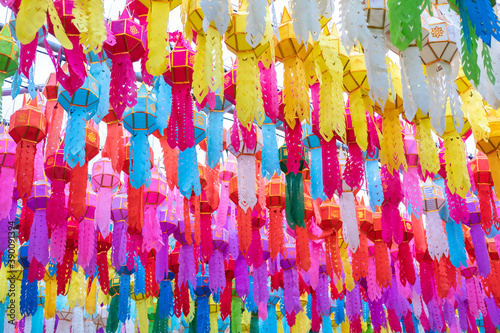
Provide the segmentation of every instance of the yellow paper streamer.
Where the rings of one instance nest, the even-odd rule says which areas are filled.
[[[284,108],[284,113],[285,119],[291,128],[295,127],[296,122],[295,118],[298,117],[301,122],[305,120],[309,123],[310,113],[308,90],[306,83],[305,64],[297,57],[291,57],[291,58],[284,60],[284,85],[283,92],[285,105]]]
[[[207,83],[205,79],[205,69],[206,71],[205,62],[205,58],[206,36],[202,33],[197,34],[197,51],[195,55],[194,61],[193,74],[193,93],[198,103],[202,103],[208,92],[208,87]]]
[[[342,262],[344,274],[344,281],[346,288],[348,291],[352,291],[355,287],[355,283],[352,274],[352,268],[351,264],[349,260],[347,248],[341,247],[340,248],[340,254]]]
[[[170,8],[170,2],[168,1],[155,0],[151,2],[151,7],[148,13],[148,29],[147,33],[149,50],[148,59],[146,63],[146,67],[149,73],[154,76],[162,75],[166,70],[168,61],[167,56],[169,52],[168,33],[167,34]]]
[[[85,302],[85,308],[88,314],[93,315],[96,311],[97,290],[97,280],[98,279],[94,278],[91,284],[91,287],[87,295]]]
[[[236,86],[236,95],[237,115],[242,125],[250,129],[254,119],[254,117],[260,127],[263,124],[265,117],[260,81],[260,75],[258,65],[258,60],[253,52],[248,52],[244,53],[238,53],[238,62],[237,73],[238,83]]]
[[[419,161],[421,168],[422,172],[424,175],[428,172],[434,174],[439,171],[440,165],[438,153],[435,145],[431,135],[431,127],[430,118],[426,117],[426,118],[416,120],[415,122],[417,130],[416,137],[418,141],[418,149]]]
[[[210,90],[214,92],[218,89],[223,89],[223,75],[224,71],[223,67],[222,50],[222,37],[215,28],[209,26],[208,30],[206,34],[205,66],[204,70],[205,76],[205,81]]]
[[[381,143],[381,159],[383,164],[386,164],[388,172],[392,173],[399,170],[402,165],[405,171],[407,170],[407,166],[403,143],[402,132],[403,132],[399,118],[399,109],[386,109],[383,114],[383,139]]]
[[[190,1],[194,1],[192,0],[182,0],[181,5],[181,21],[183,25],[183,34],[188,41],[192,43],[193,37],[193,29],[192,24],[189,19],[188,21],[189,5]]]
[[[19,41],[23,44],[27,44],[31,42],[35,38],[36,34],[45,22],[47,12],[48,0],[22,0],[19,9],[17,16],[16,25],[16,34]]]
[[[275,60],[275,47],[268,47],[260,57],[260,61],[268,70],[272,64],[274,67]],[[270,17],[268,9],[267,11],[266,22],[266,26],[263,38],[261,44],[265,46],[268,42],[270,46],[273,45],[273,32],[272,23]]]
[[[451,194],[456,193],[464,199],[471,186],[466,162],[465,147],[463,140],[453,127],[453,130],[443,135],[445,151],[445,158],[446,164],[445,166],[447,175],[447,184]]]
[[[213,333],[218,333],[218,316],[220,308],[219,307],[213,300],[212,296],[210,296],[210,302],[209,300],[210,308],[210,332]]]
[[[144,299],[136,300],[136,311],[139,323],[139,328],[140,332],[148,332],[149,327],[148,308],[147,304],[147,300],[143,298]]]
[[[85,274],[82,268],[79,266],[78,272],[72,271],[72,276],[69,288],[67,297],[70,308],[77,306],[85,306],[85,293],[86,289],[85,280]]]
[[[362,95],[361,89],[357,89],[350,94],[350,100],[349,105],[351,117],[352,122],[356,138],[356,142],[360,148],[364,151],[366,151],[368,144],[367,140],[368,138],[368,131],[367,126],[366,111]]]
[[[53,25],[55,37],[57,38],[63,48],[72,50],[73,46],[71,42],[68,38],[65,31],[54,4],[52,0],[46,0],[47,6],[47,11],[51,21]],[[33,9],[30,8],[28,11],[31,19],[31,16]],[[16,27],[20,24],[19,20]]]
[[[473,133],[474,137],[476,141],[483,140],[487,141],[489,136],[490,130],[485,109],[483,105],[482,99],[479,93],[472,89],[460,95],[463,103],[462,108],[471,126]]]
[[[344,333],[349,333],[350,331],[350,327],[349,322],[346,318],[346,320],[343,321],[345,322],[342,322],[340,326],[341,326],[341,332]]]
[[[297,314],[295,323],[291,330],[292,333],[296,333],[309,332],[311,328],[311,323],[304,310],[302,310]]]
[[[5,303],[6,298],[8,290],[7,288],[8,286],[7,273],[7,269],[3,263],[3,261],[0,268],[0,301],[1,303]]]
[[[57,281],[55,275],[53,275],[55,276],[50,278],[46,280],[45,281],[45,299],[44,316],[46,319],[53,318],[55,315],[56,302],[57,294]]]
[[[98,290],[98,304],[102,304],[101,303],[107,306],[109,306],[111,298],[112,297],[108,294],[109,295],[105,295],[102,291],[100,287]],[[112,277],[112,274],[111,275]]]

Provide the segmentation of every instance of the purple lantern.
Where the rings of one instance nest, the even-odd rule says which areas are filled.
[[[113,226],[112,249],[111,262],[114,268],[118,270],[125,264],[126,258],[127,231],[128,225],[127,226],[128,217],[128,206],[126,186],[122,186],[119,192],[114,195],[111,207],[111,218],[114,222]]]
[[[477,267],[479,272],[483,277],[487,277],[491,271],[491,268],[488,250],[486,243],[485,235],[482,227],[481,226],[481,218],[479,201],[477,197],[469,192],[466,198],[467,206],[469,213],[469,221],[463,223],[470,227],[470,235],[474,249],[475,257],[476,255]]]

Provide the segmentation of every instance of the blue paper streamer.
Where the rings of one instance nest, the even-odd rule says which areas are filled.
[[[171,88],[164,80],[163,76],[159,76],[155,81],[154,86],[154,90],[157,99],[156,104],[157,107],[156,114],[157,119],[156,122],[160,133],[163,134],[165,129],[167,128],[168,122],[170,116],[172,100]]]
[[[118,318],[120,322],[125,323],[126,320],[130,318],[129,304],[130,294],[130,275],[124,274],[120,277],[119,300],[119,305]]]
[[[262,153],[262,165],[261,163],[262,176],[270,180],[274,173],[280,174],[279,158],[279,154],[277,145],[276,134],[276,128],[275,124],[263,124],[262,127],[263,142]]]
[[[324,186],[323,182],[322,149],[320,148],[310,149],[311,156],[310,161],[311,186],[311,197],[315,200],[319,198],[323,200],[326,199],[326,195],[325,195],[323,190]]]
[[[38,306],[36,311],[32,319],[32,326],[31,333],[43,333],[44,315],[44,310],[43,306]],[[2,331],[0,331],[0,333],[4,332],[3,331],[3,324],[2,327]]]
[[[450,260],[454,267],[459,268],[462,264],[465,268],[467,265],[467,259],[465,250],[463,232],[461,223],[457,223],[450,219],[446,224],[446,230],[449,248]]]
[[[333,333],[333,329],[330,316],[328,315],[324,315],[323,318],[322,322],[323,324],[323,333]]]
[[[337,299],[336,301],[335,314],[334,319],[337,325],[340,325],[345,319],[345,313],[344,311],[345,305],[344,299]]]
[[[191,198],[191,194],[194,190],[195,195],[197,196],[201,194],[201,186],[199,177],[198,160],[197,162],[196,147],[191,147],[179,152],[178,174],[179,176],[178,183],[179,181],[179,190],[182,195],[189,199]]]
[[[28,91],[30,95],[31,99],[35,99],[37,97],[36,86],[35,88],[34,77],[34,66],[31,66],[29,71],[28,86]]]
[[[467,42],[467,48],[470,52],[470,40],[471,36],[469,28],[469,21],[476,34],[486,44],[491,47],[491,39],[492,37],[499,41],[500,41],[500,22],[489,0],[456,0],[456,4],[458,8],[461,19],[461,24],[464,35]]]
[[[142,294],[144,295],[146,291],[145,284],[145,270],[143,265],[142,264],[139,256],[136,256],[136,269],[134,273],[134,281],[135,279],[134,287],[134,291],[135,295]]]
[[[85,128],[87,119],[86,118],[86,113],[84,109],[76,108],[78,109],[70,109],[65,138],[64,155],[65,160],[72,169],[78,164],[83,167],[86,155],[85,148]]]
[[[160,282],[160,286],[159,305],[158,307],[159,313],[160,318],[162,319],[167,317],[170,316],[170,302],[169,298],[173,298],[170,281],[166,280],[164,280]]]
[[[29,282],[28,277],[28,269],[24,269],[22,277],[21,293],[20,302],[20,313],[25,316],[34,315],[37,309],[38,300],[37,296],[38,289],[38,285],[36,280],[33,282]]]
[[[12,86],[11,93],[12,99],[15,99],[18,95],[20,91],[20,88],[22,84],[22,78],[18,71],[16,71],[13,77],[12,82]]]
[[[96,112],[93,118],[98,125],[104,117],[109,113],[109,105],[110,81],[110,70],[108,66],[105,62],[98,62],[91,65],[90,70],[90,74],[98,81],[99,85],[99,101],[96,110]]]
[[[253,295],[253,291],[254,285],[253,280],[253,276],[249,276],[249,282],[250,286],[249,293],[245,300],[245,308],[250,312],[254,312],[258,311],[258,307],[254,300]]]
[[[366,323],[369,318],[369,307],[368,302],[362,301],[362,311],[363,321]]]
[[[276,309],[275,305],[269,304],[267,306],[267,313],[268,315],[266,320],[261,322],[260,331],[264,333],[277,333],[277,316]]]
[[[381,181],[379,164],[378,160],[366,160],[365,165],[367,184],[368,193],[370,204],[372,211],[375,211],[377,206],[381,206],[384,199],[382,185]]]
[[[210,313],[209,298],[205,296],[201,297],[199,295],[196,299],[197,301],[196,324],[197,332],[210,333]]]
[[[216,303],[220,303],[220,290],[218,289],[216,289],[215,292],[212,293],[212,297],[214,302]]]
[[[223,125],[224,113],[222,112],[211,111],[208,115],[207,128],[206,132],[207,138],[207,164],[212,170],[217,164],[222,157],[223,143]]]
[[[135,131],[131,138],[131,158],[132,162],[129,166],[130,180],[131,185],[135,188],[139,188],[144,184],[146,188],[151,184],[150,153],[150,148],[147,133],[143,131]]]

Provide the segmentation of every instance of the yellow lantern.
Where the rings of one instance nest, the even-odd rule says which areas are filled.
[[[488,119],[489,127],[491,131],[489,136],[489,140],[487,141],[483,139],[479,140],[476,144],[477,148],[487,156],[494,185],[497,198],[500,198],[500,119],[490,116]]]

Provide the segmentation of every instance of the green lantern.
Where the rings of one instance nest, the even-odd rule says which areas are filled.
[[[3,83],[6,78],[14,75],[18,68],[19,49],[13,39],[9,25],[10,24],[5,24],[0,33],[0,93],[1,95]],[[0,103],[0,118],[1,116],[1,101]]]

